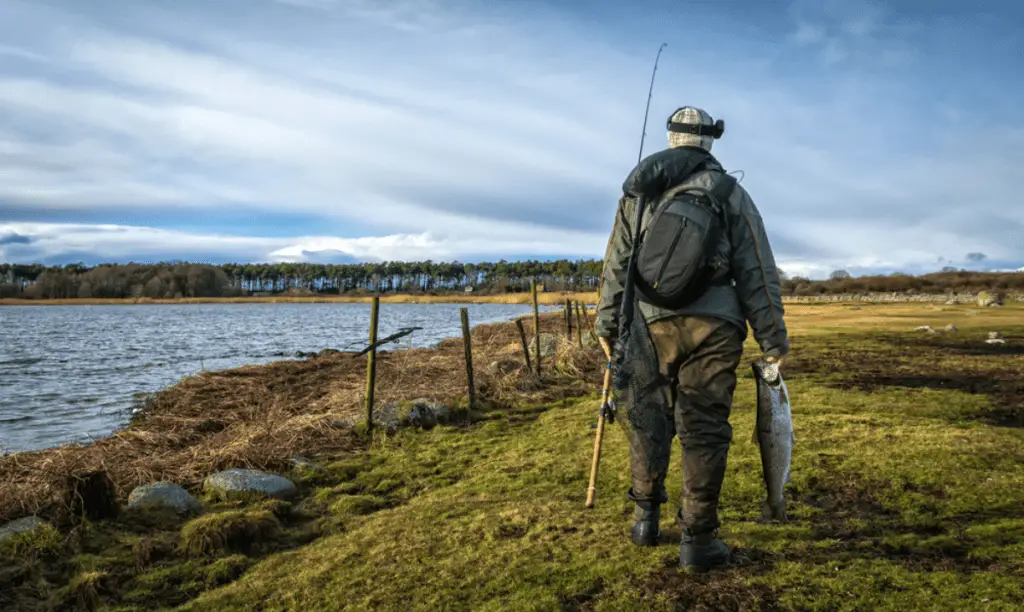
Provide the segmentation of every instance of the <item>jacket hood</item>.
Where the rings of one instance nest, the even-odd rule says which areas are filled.
[[[629,174],[623,184],[623,193],[632,196],[647,196],[658,195],[687,180],[702,164],[708,167],[722,168],[716,159],[707,151],[697,147],[685,146],[665,149],[643,159]]]

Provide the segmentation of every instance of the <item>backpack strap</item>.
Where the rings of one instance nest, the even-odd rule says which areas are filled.
[[[715,199],[723,205],[723,209],[727,209],[728,201],[737,182],[735,177],[724,172],[710,192]]]

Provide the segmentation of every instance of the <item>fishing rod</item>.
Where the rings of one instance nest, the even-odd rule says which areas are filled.
[[[600,408],[589,483],[586,496],[585,507],[589,508],[593,507],[596,494],[596,484],[606,420],[613,423],[615,415],[610,392],[613,365],[611,355],[605,355],[608,359],[603,383],[602,402]],[[668,44],[663,42],[658,50],[652,73],[641,136],[637,164],[642,160],[642,156],[650,105],[657,68],[661,53]],[[632,284],[633,252],[630,256],[630,264],[626,290],[627,296],[624,296],[623,306],[625,306],[625,297],[629,297],[630,304],[629,315],[632,316]],[[642,196],[637,203],[637,219],[634,227],[639,227],[643,201]]]
[[[652,99],[653,87],[658,64],[662,50],[668,45],[664,41],[659,48],[657,54],[652,73],[649,90],[649,93],[645,112],[637,164],[641,162],[648,118],[651,99]]]

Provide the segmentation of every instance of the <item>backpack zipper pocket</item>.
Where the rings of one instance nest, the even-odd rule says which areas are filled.
[[[657,289],[671,256],[675,249],[681,236],[682,232],[686,225],[686,218],[682,216],[679,228],[671,243],[652,286],[653,289]]]

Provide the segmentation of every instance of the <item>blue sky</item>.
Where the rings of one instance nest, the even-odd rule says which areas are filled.
[[[665,147],[664,118],[682,104],[701,106],[728,125],[713,151],[729,170],[739,170],[768,227],[780,266],[789,273],[819,277],[838,267],[857,273],[932,271],[945,265],[982,269],[1018,269],[1024,259],[1024,7],[1010,3],[818,1],[808,2],[672,2],[400,0],[388,3],[365,0],[4,0],[0,5],[0,261],[58,263],[138,260],[281,261],[464,260],[602,256],[622,181],[636,160],[650,69],[659,44],[666,41],[654,90],[645,154]]]

